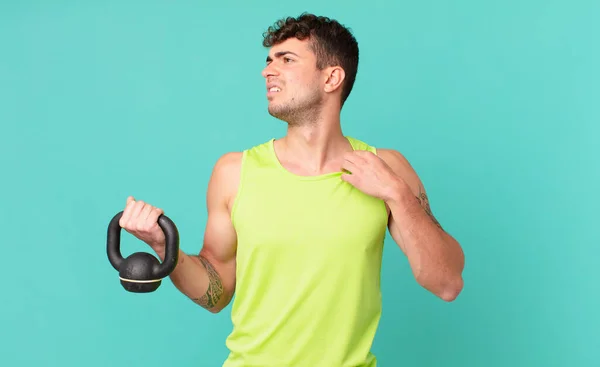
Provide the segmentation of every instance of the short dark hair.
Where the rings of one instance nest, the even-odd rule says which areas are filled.
[[[321,70],[329,66],[341,66],[345,72],[345,80],[342,86],[342,92],[341,101],[343,105],[352,90],[356,77],[358,67],[359,55],[358,44],[350,29],[327,17],[307,13],[303,13],[296,18],[292,17],[282,18],[274,23],[263,35],[263,47],[271,47],[293,37],[299,40],[309,39],[312,51],[316,54],[317,63],[316,67]]]

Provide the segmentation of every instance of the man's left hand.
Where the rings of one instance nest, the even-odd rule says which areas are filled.
[[[379,157],[373,153],[368,151],[357,151],[345,154],[342,169],[346,171],[342,173],[341,179],[349,183],[366,194],[383,200],[387,202],[395,197],[399,187],[406,186],[406,183],[398,176],[393,171],[388,164]]]

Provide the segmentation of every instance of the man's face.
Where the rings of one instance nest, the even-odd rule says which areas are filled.
[[[273,116],[292,124],[298,121],[309,112],[318,108],[323,99],[322,85],[325,81],[322,74],[316,67],[316,57],[310,49],[308,40],[301,41],[295,38],[291,38],[272,47],[267,58],[267,65],[262,73],[266,80],[268,107],[269,113]]]

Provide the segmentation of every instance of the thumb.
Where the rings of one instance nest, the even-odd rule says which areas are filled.
[[[342,180],[350,183],[353,178],[351,173],[350,173],[345,172],[341,174],[341,178]]]

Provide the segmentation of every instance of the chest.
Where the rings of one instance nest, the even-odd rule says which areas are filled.
[[[326,249],[334,250],[354,246],[361,250],[365,247],[376,246],[383,240],[387,226],[387,211],[385,205],[381,200],[368,196],[343,180],[333,180],[326,182],[308,182],[284,184],[269,186],[262,183],[259,187],[248,183],[245,187],[234,214],[234,222],[240,244],[247,246],[291,250],[296,249],[322,251]]]

